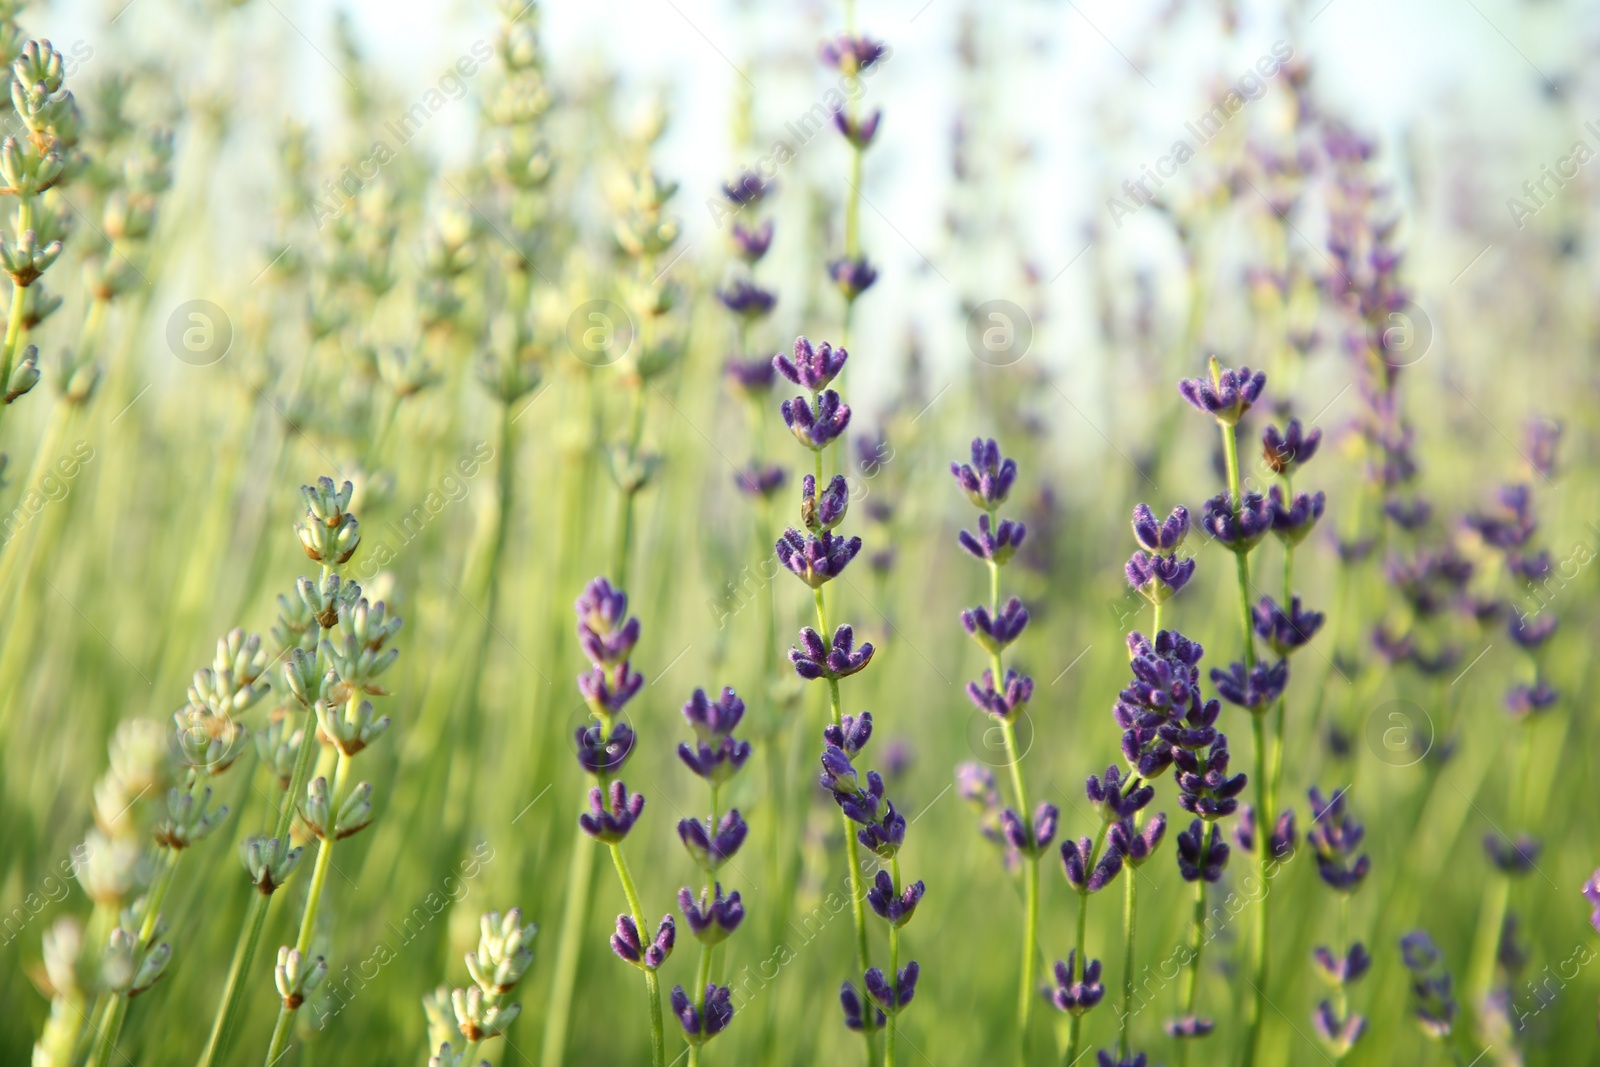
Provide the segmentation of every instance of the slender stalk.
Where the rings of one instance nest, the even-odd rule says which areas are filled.
[[[11,299],[3,348],[0,352],[0,387],[9,383],[24,326],[24,302],[26,287],[13,280]],[[17,239],[21,239],[26,232],[32,228],[32,206],[30,197],[19,195],[17,213]],[[4,415],[7,405],[0,405],[0,419]]]
[[[898,1000],[899,950],[899,927],[891,923],[889,931],[890,963],[888,974],[888,982],[891,989],[895,990],[896,1000],[895,1011],[888,1014],[884,1058],[885,1067],[895,1067],[895,1043],[899,1005]],[[897,897],[900,892],[901,884],[898,857],[891,857],[891,872],[894,892]]]
[[[197,1067],[212,1067],[217,1058],[225,1052],[235,1022],[246,975],[250,972],[266,920],[270,897],[260,892],[252,892],[222,995],[208,1040],[197,1063]]]
[[[654,970],[645,970],[652,1034],[652,1067],[666,1067],[663,1020],[658,977]],[[614,842],[609,845],[612,860],[622,886],[629,909],[641,938],[646,936],[647,927],[635,885],[619,844]]]
[[[1194,1017],[1197,1000],[1198,980],[1204,943],[1206,881],[1202,876],[1195,879],[1195,897],[1191,933],[1191,960],[1183,994],[1183,1012],[1186,1017]],[[1209,856],[1209,824],[1203,824],[1198,868],[1203,871]],[[1195,1038],[1179,1039],[1178,1050],[1180,1067],[1187,1067],[1189,1045]]]
[[[147,895],[144,913],[137,937],[138,951],[142,953],[147,950],[154,936],[164,898],[171,886],[183,849],[163,849],[162,864]],[[100,1038],[85,1067],[107,1067],[126,1019],[130,999],[128,994],[114,994],[108,1009],[108,1020],[100,1032]],[[192,793],[194,782],[191,778],[188,789]]]
[[[1075,983],[1082,980],[1086,964],[1086,936],[1088,889],[1078,890],[1079,902],[1076,931],[1075,952],[1073,961],[1072,978]],[[1070,1067],[1078,1061],[1081,1038],[1081,1014],[1074,1012],[1070,1020],[1068,1048],[1064,1062]],[[1084,866],[1085,879],[1090,876],[1101,853],[1109,827],[1103,820]]]
[[[1135,981],[1135,926],[1137,903],[1137,877],[1134,869],[1129,866],[1125,873],[1124,918],[1124,956],[1123,1003],[1120,1018],[1118,1052],[1119,1058],[1126,1059],[1130,1052],[1129,1037]]]

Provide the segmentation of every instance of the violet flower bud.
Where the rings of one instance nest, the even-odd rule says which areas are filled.
[[[736,221],[732,226],[731,239],[736,255],[745,262],[752,265],[760,261],[767,253],[773,240],[774,226],[772,219],[763,220],[757,227],[748,228]]]
[[[1212,884],[1219,880],[1230,856],[1230,850],[1215,823],[1194,819],[1186,830],[1177,834],[1177,857],[1180,874],[1185,881],[1192,882],[1200,879]]]
[[[1211,680],[1221,698],[1254,714],[1260,714],[1282,695],[1288,684],[1289,674],[1287,660],[1280,660],[1274,664],[1258,663],[1247,672],[1243,663],[1238,661],[1231,663],[1227,671],[1215,668],[1210,671]]]
[[[1202,1038],[1210,1034],[1214,1028],[1214,1020],[1196,1015],[1188,1015],[1163,1022],[1163,1030],[1168,1036],[1177,1040],[1189,1040]]]
[[[1044,990],[1046,996],[1059,1011],[1076,1015],[1081,1015],[1092,1009],[1104,998],[1104,988],[1100,981],[1101,961],[1097,959],[1086,959],[1081,978],[1075,978],[1077,949],[1071,949],[1066,961],[1057,961],[1054,966],[1055,987]]]
[[[1298,418],[1290,418],[1282,431],[1270,424],[1263,431],[1263,454],[1266,465],[1277,475],[1291,475],[1315,456],[1321,441],[1322,433],[1320,429],[1305,430]]]
[[[1555,705],[1559,698],[1559,693],[1540,677],[1533,686],[1518,685],[1511,688],[1505,695],[1505,706],[1513,717],[1522,718],[1547,710]]]
[[[770,359],[741,360],[737,358],[729,358],[724,365],[724,377],[734,391],[749,399],[759,399],[769,394],[776,380],[775,369]]]
[[[1174,750],[1175,778],[1180,790],[1178,800],[1180,807],[1210,823],[1234,813],[1238,805],[1237,798],[1247,785],[1247,776],[1242,773],[1231,776],[1227,774],[1230,757],[1226,735],[1218,734],[1205,758],[1201,759],[1198,752],[1180,748]]]
[[[1007,807],[1000,812],[1001,831],[1007,844],[1021,854],[1033,856],[1042,854],[1051,844],[1055,835],[1059,818],[1059,810],[1054,804],[1042,803],[1036,808],[1031,830],[1015,810]]]
[[[1312,1017],[1314,1028],[1324,1044],[1336,1060],[1344,1057],[1365,1033],[1366,1021],[1360,1014],[1352,1013],[1341,1021],[1330,1002],[1324,999],[1319,1004]]]
[[[819,497],[817,492],[816,477],[808,473],[802,480],[802,499],[801,510],[802,524],[814,535],[833,529],[846,517],[849,501],[849,487],[843,475],[835,475]]]
[[[993,670],[984,670],[981,687],[978,682],[968,682],[966,691],[972,703],[979,709],[988,713],[1003,722],[1015,722],[1024,712],[1033,692],[1033,679],[1012,670],[1006,670],[1004,688],[996,691]]]
[[[623,840],[638,819],[645,805],[643,794],[629,794],[622,780],[611,781],[607,791],[603,793],[599,787],[593,787],[590,792],[590,813],[580,814],[579,823],[586,834],[604,843],[617,843]],[[609,808],[606,802],[609,797]]]
[[[904,926],[911,918],[925,891],[924,883],[920,880],[907,886],[897,894],[888,871],[878,870],[873,886],[866,893],[867,901],[877,915],[897,927]]]
[[[823,734],[825,742],[828,746],[842,750],[846,756],[852,758],[864,748],[871,737],[872,729],[872,718],[870,712],[863,711],[858,718],[843,714],[840,725],[830,724],[824,728]]]
[[[683,763],[696,775],[715,785],[723,785],[740,771],[752,752],[749,742],[727,737],[722,737],[709,744],[706,740],[697,740],[693,746],[685,742],[679,744],[678,753]]]
[[[1581,890],[1593,910],[1591,914],[1591,924],[1599,934],[1600,932],[1600,870],[1596,870],[1589,880],[1585,882]]]
[[[695,1005],[681,986],[674,986],[670,996],[670,1005],[691,1044],[698,1046],[723,1031],[731,1022],[734,1012],[730,988],[713,984],[706,985],[703,1014]]]
[[[992,530],[988,514],[978,516],[979,533],[975,535],[965,530],[960,531],[958,539],[962,547],[977,559],[1003,565],[1009,562],[1017,550],[1022,546],[1026,533],[1026,528],[1022,523],[1002,518]]]
[[[776,294],[760,287],[751,281],[741,278],[733,280],[726,288],[718,290],[716,294],[721,303],[731,312],[748,320],[755,320],[770,314],[778,300]]]
[[[1137,550],[1129,559],[1124,571],[1130,586],[1153,604],[1162,604],[1182,590],[1193,576],[1196,566],[1194,558],[1179,558],[1174,555],[1147,556],[1143,550]]]
[[[916,961],[912,961],[899,971],[893,987],[889,983],[888,978],[880,968],[871,968],[864,974],[864,987],[871,1000],[887,1014],[896,1015],[913,999],[920,969]]]
[[[1060,851],[1062,866],[1068,885],[1081,894],[1097,892],[1111,883],[1122,868],[1122,855],[1116,848],[1107,848],[1095,862],[1091,871],[1088,866],[1093,856],[1094,843],[1088,836],[1077,840],[1069,838],[1063,841]]]
[[[786,482],[786,473],[782,468],[775,465],[763,465],[753,462],[745,468],[735,473],[734,480],[738,490],[748,496],[756,496],[770,500]]]
[[[1005,502],[1017,474],[1017,466],[1012,459],[1002,459],[998,444],[992,439],[974,438],[971,447],[971,465],[951,463],[951,471],[974,505],[982,510],[993,511]]]
[[[903,845],[907,822],[895,807],[892,801],[885,800],[883,814],[881,820],[869,822],[857,834],[858,841],[866,848],[885,860],[892,859]],[[851,814],[851,805],[841,801],[841,809],[856,822],[864,821]],[[877,777],[877,772],[869,772],[869,781]],[[876,786],[881,797],[881,778]]]
[[[830,261],[827,268],[830,277],[847,302],[852,302],[873,285],[878,277],[878,271],[864,255],[854,258],[841,258]],[[835,122],[852,142],[862,148],[866,147],[875,131],[880,113],[875,113],[867,122],[851,124],[842,118],[843,112],[835,112]],[[865,134],[866,142],[858,142],[852,137],[847,126]]]
[[[1286,505],[1281,487],[1274,485],[1269,490],[1272,530],[1284,545],[1298,545],[1310,533],[1322,516],[1325,508],[1325,494],[1320,490],[1310,495],[1297,491]]]
[[[1195,408],[1211,415],[1222,425],[1234,426],[1259,398],[1266,382],[1265,373],[1245,367],[1234,369],[1223,368],[1214,355],[1209,362],[1209,378],[1185,379],[1179,382],[1178,391]]]
[[[853,117],[847,114],[841,109],[833,113],[833,122],[836,129],[855,149],[864,150],[870,147],[876,135],[882,116],[882,109],[875,109],[870,115]],[[847,263],[851,261],[843,260],[830,265],[830,271],[840,263]],[[871,275],[874,280],[877,274],[873,270]],[[863,258],[859,263],[866,265]]]
[[[821,341],[814,346],[809,339],[801,336],[794,341],[792,360],[781,353],[774,356],[772,361],[776,371],[793,384],[800,386],[815,394],[822,393],[843,369],[850,353],[844,348],[835,349],[829,342]]]
[[[820,394],[815,403],[815,410],[802,396],[783,401],[781,408],[785,423],[802,446],[816,451],[824,448],[847,430],[851,413],[849,406],[842,403],[837,392],[829,389]]]
[[[1444,969],[1439,951],[1427,933],[1419,930],[1407,934],[1401,940],[1402,959],[1411,973],[1415,1015],[1425,1034],[1442,1042],[1450,1037],[1458,1010],[1458,1004],[1453,994],[1450,973]]]
[[[808,680],[823,679],[836,680],[860,672],[870,661],[875,651],[872,643],[864,642],[858,649],[854,645],[852,627],[842,624],[836,630],[831,641],[827,643],[810,627],[803,628],[799,633],[800,647],[789,649],[789,657],[800,677]]]
[[[598,723],[577,727],[574,734],[575,752],[580,765],[589,773],[604,779],[619,772],[631,753],[635,742],[635,736],[628,724],[619,722],[613,725],[607,735],[604,727]]]
[[[1126,818],[1130,818],[1145,807],[1153,797],[1154,789],[1131,775],[1125,780],[1117,767],[1113,765],[1108,767],[1103,777],[1089,776],[1086,786],[1087,797],[1091,804],[1108,824]]]
[[[1027,625],[1029,614],[1018,598],[1012,596],[997,614],[991,617],[986,607],[980,606],[961,612],[961,620],[967,631],[984,650],[992,654],[998,654],[1019,637]]]
[[[1419,530],[1427,524],[1432,515],[1432,504],[1420,495],[1408,501],[1392,495],[1383,505],[1384,514],[1404,530],[1411,532]]]
[[[1111,847],[1123,855],[1125,864],[1135,869],[1150,859],[1164,837],[1167,821],[1165,813],[1158,813],[1142,828],[1137,828],[1131,818],[1122,820],[1112,825],[1108,837]]]
[[[628,598],[625,592],[612,586],[604,576],[591,579],[575,602],[575,610],[580,624],[599,634],[610,634],[626,626]]]
[[[624,914],[617,917],[616,931],[609,940],[614,952],[625,961],[645,970],[657,970],[670,955],[675,943],[675,924],[670,914],[662,919],[654,939],[647,945],[642,944],[638,928],[631,916]]]
[[[733,179],[723,183],[722,190],[725,197],[732,203],[740,207],[753,206],[757,205],[775,189],[775,183],[762,178],[760,174],[752,170],[745,170]]]
[[[861,1031],[865,1023],[863,1015],[864,1005],[854,986],[848,981],[841,984],[840,999],[847,1028],[853,1031]],[[871,1011],[874,1018],[873,1028],[883,1028],[887,1020],[883,1012],[869,1001],[864,1008]]]
[[[1286,613],[1271,597],[1263,597],[1252,613],[1255,633],[1263,639],[1279,657],[1285,657],[1309,643],[1322,626],[1325,618],[1324,613],[1302,610],[1300,596],[1291,596],[1289,611]]]
[[[1530,651],[1537,649],[1554,634],[1558,624],[1558,618],[1552,613],[1546,612],[1539,615],[1532,616],[1520,614],[1510,620],[1508,629],[1511,637],[1519,646]]]
[[[1490,860],[1501,873],[1511,876],[1522,876],[1535,869],[1541,846],[1537,840],[1526,834],[1518,835],[1513,841],[1494,832],[1485,835],[1483,845]]]
[[[1265,497],[1255,492],[1246,493],[1236,513],[1228,494],[1224,492],[1208,500],[1204,506],[1202,525],[1221,545],[1235,552],[1249,552],[1262,540],[1273,526],[1273,512]]]
[[[1316,947],[1313,952],[1314,962],[1319,973],[1331,984],[1336,986],[1353,984],[1366,974],[1372,964],[1371,956],[1360,941],[1352,944],[1347,954],[1343,957],[1336,956],[1331,950],[1323,946]]]
[[[735,931],[746,914],[737,890],[724,897],[720,883],[715,883],[714,897],[708,900],[708,894],[703,889],[697,901],[688,887],[680,889],[678,896],[681,911],[694,936],[704,944],[713,945],[720,943]]]
[[[840,34],[819,46],[819,55],[822,61],[846,74],[855,74],[873,65],[886,56],[888,51],[883,43],[861,35]]]
[[[738,851],[747,836],[748,827],[736,807],[725,814],[713,830],[708,820],[704,822],[698,819],[683,819],[677,824],[681,841],[698,866],[708,871],[715,871]]]
[[[819,783],[836,796],[847,795],[852,796],[860,792],[859,776],[843,746],[829,744],[820,755],[823,768]]]
[[[745,704],[731,687],[724,687],[716,701],[712,701],[703,689],[697,688],[682,709],[683,715],[699,739],[707,741],[728,737],[737,728],[746,710]]]
[[[1152,555],[1170,555],[1182,545],[1189,529],[1189,517],[1187,509],[1181,506],[1174,508],[1166,519],[1158,521],[1148,505],[1141,503],[1134,507],[1132,515],[1132,527],[1135,538],[1140,547]]]
[[[790,527],[776,543],[776,552],[779,562],[813,589],[819,588],[842,572],[859,552],[862,544],[860,536],[846,538],[827,531],[818,536],[804,535]]]
[[[1524,453],[1533,472],[1547,479],[1555,473],[1557,463],[1556,450],[1563,432],[1563,426],[1559,421],[1535,416],[1527,422],[1524,429]]]
[[[1364,836],[1364,827],[1348,813],[1346,801],[1348,788],[1336,792],[1332,798],[1326,798],[1314,786],[1309,792],[1312,814],[1312,824],[1307,833],[1307,842],[1315,851],[1319,874],[1329,886],[1339,892],[1349,894],[1359,887],[1371,869],[1367,854],[1356,855]]]
[[[630,700],[638,693],[644,682],[643,676],[633,670],[626,661],[609,670],[598,666],[576,677],[579,692],[598,717],[610,717],[619,714]]]

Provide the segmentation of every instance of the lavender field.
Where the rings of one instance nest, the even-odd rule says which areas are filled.
[[[0,155],[0,871],[0,1064],[66,1067],[377,1064],[1145,1067],[1586,1064],[1600,1052],[1600,856],[1595,595],[1600,589],[1600,185],[1600,8],[1557,0],[1117,4],[1079,0],[626,0],[334,6],[278,0],[0,1],[0,51],[12,77]]]

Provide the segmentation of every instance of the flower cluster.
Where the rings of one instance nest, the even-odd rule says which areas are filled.
[[[875,139],[882,117],[881,108],[865,116],[856,110],[856,99],[865,83],[862,79],[876,73],[877,66],[890,52],[885,44],[863,35],[840,34],[820,46],[821,62],[840,71],[848,88],[845,100],[833,110],[833,124],[850,147],[853,157],[851,186],[848,195],[843,255],[829,261],[827,267],[830,278],[845,300],[848,315],[856,299],[877,281],[878,271],[859,249],[859,227],[858,223],[862,158]]]
[[[534,962],[532,942],[539,929],[535,923],[523,925],[521,909],[513,908],[503,915],[497,911],[486,912],[480,919],[480,938],[477,949],[464,955],[472,986],[467,988],[442,987],[423,1003],[429,1018],[429,1047],[437,1050],[436,1063],[457,1063],[455,1049],[475,1049],[480,1043],[504,1035],[521,1012],[520,1003],[504,1003]]]
[[[1410,974],[1415,1016],[1423,1030],[1430,1037],[1442,1043],[1451,1037],[1459,1005],[1454,996],[1451,976],[1443,963],[1442,954],[1426,931],[1417,930],[1405,935],[1400,942],[1403,963]]]
[[[1134,507],[1132,522],[1135,538],[1140,546],[1125,565],[1125,573],[1130,586],[1153,604],[1160,605],[1183,589],[1195,572],[1195,560],[1178,555],[1189,529],[1189,517],[1187,509],[1181,506],[1174,509],[1165,520],[1158,521],[1148,505],[1141,503]]]
[[[1348,911],[1348,899],[1363,883],[1371,867],[1367,854],[1358,854],[1365,830],[1350,814],[1347,807],[1348,788],[1336,792],[1330,799],[1314,787],[1308,792],[1313,820],[1306,837],[1315,854],[1321,878],[1340,895],[1341,916]],[[1313,1027],[1330,1054],[1337,1060],[1346,1055],[1365,1033],[1366,1019],[1347,1008],[1350,987],[1365,975],[1372,961],[1363,943],[1358,940],[1347,945],[1317,946],[1313,955],[1318,972],[1336,989],[1335,1001],[1321,1000],[1312,1015]],[[1341,939],[1344,923],[1341,919]]]

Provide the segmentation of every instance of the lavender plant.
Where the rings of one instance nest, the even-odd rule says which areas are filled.
[[[534,962],[533,940],[539,929],[535,923],[523,925],[521,909],[513,908],[503,915],[495,910],[481,916],[478,949],[465,954],[466,967],[473,984],[470,988],[439,987],[430,999],[424,999],[425,1012],[429,1018],[429,1049],[436,1050],[429,1067],[478,1067],[489,1060],[477,1060],[480,1045],[504,1034],[520,1013],[521,1004],[505,1002]],[[292,984],[292,979],[286,977],[283,984]]]

